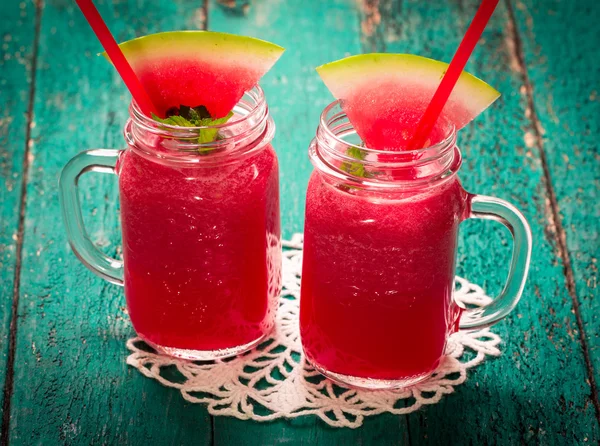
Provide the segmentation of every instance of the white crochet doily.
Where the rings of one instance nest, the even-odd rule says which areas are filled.
[[[348,388],[338,385],[323,377],[305,362],[300,343],[298,323],[302,246],[302,234],[295,234],[289,242],[283,241],[283,289],[275,332],[257,348],[238,357],[212,362],[195,362],[159,355],[138,338],[129,339],[126,346],[132,351],[126,362],[148,377],[155,379],[166,386],[178,389],[187,401],[207,404],[209,414],[264,421],[308,415],[317,415],[330,426],[357,428],[363,423],[364,417],[382,413],[405,414],[415,411],[424,405],[438,403],[444,394],[449,394],[467,379],[467,370],[479,364],[489,356],[499,356],[500,337],[488,329],[453,334],[449,341],[446,355],[434,375],[427,380],[407,389],[391,391],[371,391]],[[478,306],[490,301],[481,288],[457,276],[456,298],[465,304]]]

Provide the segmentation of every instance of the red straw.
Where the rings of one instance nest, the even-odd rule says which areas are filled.
[[[75,0],[89,24],[99,40],[119,74],[129,90],[132,96],[144,114],[150,116],[156,109],[152,102],[132,68],[120,49],[117,43],[91,0]]]
[[[419,123],[413,137],[408,145],[408,150],[414,150],[423,147],[431,132],[451,93],[489,20],[498,4],[499,0],[483,0],[476,14],[458,48],[443,78]]]

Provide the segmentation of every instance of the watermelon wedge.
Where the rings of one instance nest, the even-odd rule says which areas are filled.
[[[368,147],[380,150],[400,150],[406,146],[445,72],[448,64],[423,57],[405,54],[375,54],[353,56],[317,67],[317,71],[324,82],[335,98],[341,100],[342,106],[354,128]],[[449,123],[454,124],[457,130],[465,126],[497,99],[501,95],[493,87],[463,71],[431,134],[427,145],[441,141],[447,136]]]
[[[261,77],[271,68],[285,50],[281,47],[258,39],[223,33],[203,31],[178,31],[153,34],[131,40],[120,44],[121,49],[156,107],[159,116],[163,117],[168,109],[185,105],[193,107],[205,106],[213,118],[220,118],[226,116],[247,91],[256,85]]]

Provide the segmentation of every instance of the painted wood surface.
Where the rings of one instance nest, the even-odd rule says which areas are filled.
[[[503,355],[477,368],[467,382],[440,403],[405,417],[382,415],[368,419],[360,429],[331,429],[313,417],[264,424],[208,415],[204,407],[185,403],[178,393],[145,378],[125,364],[125,340],[133,334],[124,307],[123,291],[94,277],[73,257],[66,242],[58,207],[56,181],[60,169],[76,152],[89,147],[123,147],[121,130],[127,116],[127,93],[112,68],[94,55],[100,49],[72,0],[46,0],[41,11],[40,45],[36,64],[0,66],[0,81],[9,73],[10,89],[0,88],[0,100],[10,104],[10,141],[4,142],[5,121],[0,122],[0,149],[10,169],[2,168],[3,182],[15,173],[19,184],[27,132],[23,95],[27,98],[32,65],[37,65],[31,137],[18,308],[14,370],[0,361],[0,378],[5,370],[14,377],[8,435],[11,444],[375,444],[595,444],[600,438],[591,374],[594,363],[598,374],[598,310],[596,286],[598,147],[593,139],[597,132],[598,98],[590,87],[598,76],[598,58],[591,58],[596,30],[591,26],[593,1],[577,2],[583,9],[551,0],[501,4],[467,68],[503,92],[502,99],[458,136],[465,158],[461,179],[469,191],[503,197],[521,208],[533,226],[534,248],[532,271],[524,297],[514,313],[494,329],[504,338]],[[204,28],[253,35],[287,46],[288,51],[263,83],[278,130],[274,143],[281,163],[282,219],[285,237],[302,229],[305,185],[311,170],[305,151],[315,131],[320,111],[331,99],[313,70],[316,65],[360,51],[411,52],[449,61],[476,7],[476,1],[430,2],[391,0],[335,0],[327,2],[256,0],[247,8],[229,9],[212,1],[96,1],[119,41],[159,30]],[[465,222],[459,254],[460,274],[496,293],[504,280],[510,249],[508,233],[493,223]],[[95,241],[113,256],[119,253],[116,178],[89,174],[82,181],[85,220]],[[18,231],[18,186],[0,193],[0,238],[2,269],[1,339],[8,337],[8,313],[14,287],[11,274],[14,260],[5,265],[6,252],[17,258],[11,231]],[[31,54],[35,35],[20,30],[16,20],[1,19],[0,32],[19,36],[27,54]],[[35,6],[25,1],[26,24],[35,27]],[[591,45],[579,47],[573,42],[581,35],[588,37]],[[536,117],[546,133],[540,146]],[[8,9],[21,16],[20,4]],[[548,82],[550,74],[561,83]]]
[[[0,101],[2,108],[0,112],[0,388],[4,390],[6,368],[12,368],[10,356],[10,325],[14,322],[13,299],[16,293],[14,280],[21,246],[20,218],[23,184],[23,177],[27,160],[24,156],[29,134],[30,121],[28,116],[34,43],[36,14],[35,7],[31,2],[11,2],[2,8],[2,17],[0,24]],[[8,414],[10,400],[4,401],[4,391],[0,397],[0,411],[3,417],[5,406]],[[11,383],[9,378],[8,387]]]
[[[547,173],[552,183],[553,192],[547,205],[553,215],[546,227],[556,241],[554,249],[563,262],[566,284],[570,297],[578,308],[577,315],[580,319],[575,336],[582,337],[589,356],[588,367],[595,391],[594,403],[599,414],[598,387],[600,380],[600,312],[598,270],[598,258],[600,254],[600,156],[598,139],[600,132],[600,29],[597,22],[600,17],[600,2],[571,2],[557,1],[524,3],[519,1],[515,6],[515,16],[522,32],[523,61],[527,68],[530,94],[533,102],[532,118],[534,124],[528,138],[529,144],[544,153]],[[566,16],[570,32],[564,32]]]

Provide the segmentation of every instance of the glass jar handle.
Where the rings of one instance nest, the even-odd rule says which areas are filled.
[[[506,283],[500,295],[487,305],[463,311],[458,328],[466,330],[480,329],[495,324],[509,314],[519,301],[523,291],[529,268],[532,245],[531,230],[525,218],[514,206],[507,202],[497,198],[479,195],[471,195],[471,213],[468,218],[485,219],[497,221],[505,226],[510,232],[513,238],[513,253]]]
[[[78,191],[78,182],[81,175],[90,171],[104,173],[116,174],[116,166],[121,150],[103,149],[96,149],[83,152],[72,158],[62,171],[59,182],[60,197],[62,213],[66,228],[68,240],[74,253],[85,266],[99,276],[117,285],[123,285],[123,262],[110,257],[97,248],[91,240],[85,228],[82,215]]]

